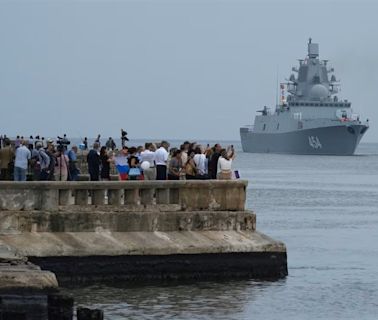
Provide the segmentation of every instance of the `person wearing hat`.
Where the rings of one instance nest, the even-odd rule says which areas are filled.
[[[50,161],[50,159],[42,147],[43,146],[42,142],[38,141],[35,145],[35,149],[32,150],[32,158],[31,165],[33,173],[33,180],[47,180],[47,176],[48,176],[47,172],[49,167]]]

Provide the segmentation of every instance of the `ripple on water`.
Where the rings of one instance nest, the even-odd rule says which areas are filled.
[[[275,282],[243,281],[207,282],[171,284],[163,283],[153,285],[114,287],[101,286],[66,290],[74,294],[77,304],[103,308],[108,320],[129,319],[262,319],[266,320],[281,319],[375,319],[378,308],[378,208],[378,144],[361,144],[358,151],[362,156],[342,157],[324,156],[326,157],[238,153],[235,163],[243,178],[249,180],[247,206],[257,213],[257,229],[286,243],[288,250],[289,277]],[[234,142],[235,147],[240,150],[240,144]]]

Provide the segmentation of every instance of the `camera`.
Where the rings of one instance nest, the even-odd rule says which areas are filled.
[[[59,151],[63,151],[61,150],[67,149],[67,147],[70,143],[71,142],[67,139],[65,133],[63,137],[64,138],[62,138],[58,136],[57,138],[58,140],[56,141],[57,145],[57,150]]]
[[[66,150],[66,146],[62,144],[58,144],[56,148],[57,151],[60,152],[64,152]]]

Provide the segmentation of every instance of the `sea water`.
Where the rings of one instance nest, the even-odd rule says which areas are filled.
[[[234,166],[240,172],[241,178],[249,181],[246,207],[257,213],[257,230],[282,241],[287,245],[289,276],[278,281],[266,281],[244,280],[215,282],[157,283],[134,286],[126,285],[111,287],[102,285],[65,290],[74,295],[77,305],[104,309],[106,319],[112,320],[125,319],[355,319],[378,319],[378,144],[360,144],[355,156],[309,156],[241,153],[240,143],[223,142],[234,145],[238,151]]]

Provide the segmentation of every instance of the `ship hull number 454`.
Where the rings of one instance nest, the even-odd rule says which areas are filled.
[[[322,148],[322,144],[320,142],[319,138],[316,136],[308,136],[309,144],[313,149],[318,149]]]

